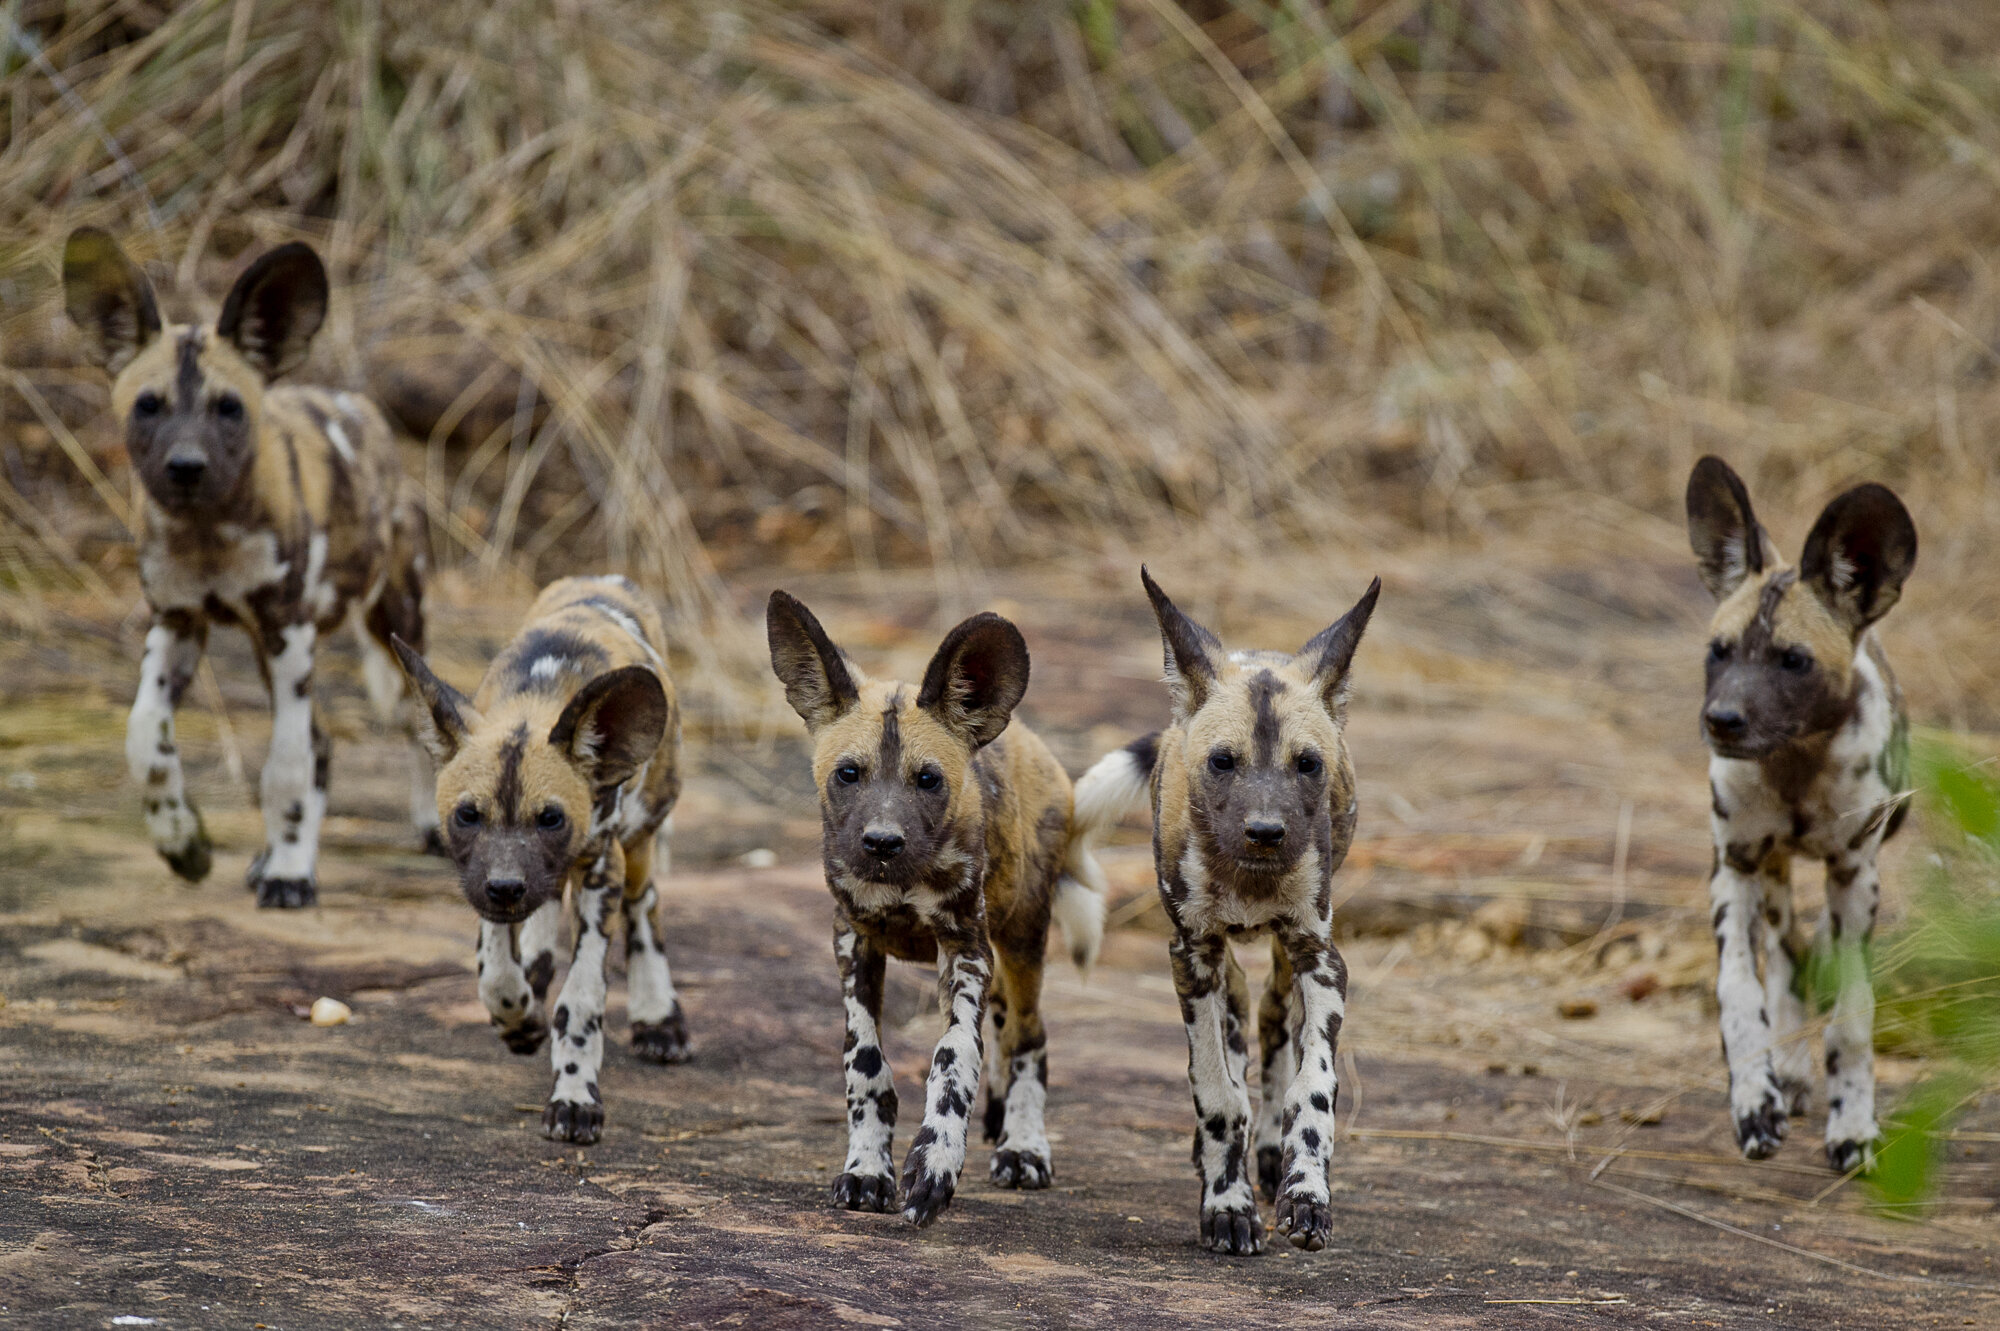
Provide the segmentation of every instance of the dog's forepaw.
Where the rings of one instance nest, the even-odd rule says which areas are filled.
[[[1027,1190],[1047,1189],[1052,1183],[1052,1166],[1045,1156],[1035,1152],[1001,1148],[993,1153],[990,1169],[992,1183],[1004,1188]]]
[[[531,1055],[540,1051],[546,1042],[549,1030],[544,1023],[537,1021],[527,1021],[511,1028],[499,1027],[499,1034],[509,1051],[517,1055]]]
[[[907,1159],[902,1184],[902,1214],[904,1219],[921,1228],[930,1224],[951,1204],[955,1191],[955,1173],[934,1170],[927,1151],[916,1147]]]
[[[213,866],[212,843],[197,815],[195,832],[185,845],[175,848],[159,847],[159,853],[174,875],[190,883],[199,883],[207,877]]]
[[[317,900],[316,884],[312,878],[267,878],[259,878],[255,885],[257,904],[260,908],[293,909],[314,905]]]
[[[1862,1174],[1871,1173],[1875,1165],[1875,1149],[1878,1138],[1827,1141],[1826,1152],[1829,1165],[1834,1171],[1843,1175],[1858,1168]]]
[[[1221,1207],[1203,1210],[1201,1217],[1201,1231],[1203,1246],[1214,1252],[1230,1255],[1258,1255],[1264,1251],[1265,1232],[1256,1208],[1253,1203],[1243,1207]]]
[[[1256,1155],[1259,1186],[1265,1201],[1271,1202],[1276,1200],[1282,1176],[1282,1148],[1274,1145],[1258,1147]]]
[[[1775,1153],[1787,1134],[1789,1115],[1780,1095],[1772,1088],[1754,1108],[1746,1113],[1738,1113],[1735,1118],[1735,1131],[1739,1147],[1746,1158],[1754,1160],[1766,1159]]]
[[[1326,1200],[1299,1194],[1289,1194],[1278,1201],[1274,1225],[1277,1232],[1287,1237],[1294,1246],[1309,1251],[1319,1251],[1327,1245],[1331,1231],[1330,1203]]]
[[[595,1144],[600,1138],[604,1121],[604,1112],[601,1104],[551,1098],[545,1108],[542,1121],[544,1134],[548,1139],[584,1145]]]
[[[832,1201],[836,1209],[882,1213],[889,1213],[895,1210],[897,1188],[895,1180],[891,1175],[874,1175],[843,1172],[834,1179],[832,1187]]]
[[[639,1058],[655,1063],[670,1064],[685,1062],[692,1056],[692,1046],[683,1010],[676,1004],[667,1017],[657,1022],[633,1022],[631,1029],[632,1049]]]

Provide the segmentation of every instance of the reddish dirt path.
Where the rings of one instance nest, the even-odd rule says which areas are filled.
[[[546,1080],[541,1061],[510,1058],[485,1026],[471,974],[471,923],[440,866],[405,851],[399,748],[367,730],[351,668],[327,670],[340,736],[320,908],[258,913],[238,884],[257,823],[206,709],[188,712],[185,749],[224,853],[202,888],[176,884],[144,845],[118,742],[129,674],[114,617],[88,607],[0,653],[0,1295],[0,1326],[99,1326],[122,1314],[172,1325],[1193,1326],[2000,1325],[2000,1277],[1991,1264],[1995,1147],[1970,1145],[1943,1210],[1921,1225],[1878,1220],[1819,1166],[1810,1119],[1772,1163],[1731,1159],[1710,1015],[1699,879],[1706,866],[1699,755],[1685,736],[1701,611],[1692,578],[1665,557],[1608,574],[1585,567],[1531,580],[1468,564],[1455,581],[1387,566],[1386,614],[1366,645],[1353,734],[1363,778],[1363,837],[1345,873],[1353,987],[1336,1169],[1337,1239],[1328,1252],[1220,1260],[1197,1247],[1184,1054],[1136,825],[1113,861],[1122,919],[1091,982],[1051,968],[1053,1192],[1016,1196],[974,1179],[932,1230],[823,1206],[841,1144],[838,1002],[795,739],[747,737],[693,689],[696,764],[666,895],[670,950],[701,1048],[685,1068],[641,1066],[614,1040],[604,1080],[611,1125],[598,1147],[557,1149],[534,1130]],[[1154,646],[1137,597],[1059,580],[1019,613],[1037,661],[1027,714],[1072,766],[1159,716]],[[930,643],[929,615],[869,622],[852,585],[792,583],[868,653],[915,670]],[[925,975],[894,971],[890,1051],[909,1103],[933,1033]],[[1317,628],[1253,586],[1220,599],[1226,638],[1290,643]],[[509,606],[441,613],[442,657],[468,681]],[[263,730],[241,659],[219,661],[236,743],[253,773]],[[354,1005],[352,1025],[320,1031],[291,1012],[322,993]],[[1919,1066],[1886,1059],[1890,1096]],[[743,869],[735,858],[774,849],[779,868]],[[1583,998],[1598,1015],[1565,1022],[1557,1004]]]

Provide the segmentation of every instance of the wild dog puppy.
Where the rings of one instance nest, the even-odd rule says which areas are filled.
[[[235,282],[213,326],[162,324],[152,286],[107,233],[88,227],[70,235],[63,260],[67,309],[95,360],[113,376],[111,398],[141,490],[138,550],[141,582],[153,615],[127,737],[129,770],[144,787],[147,826],[156,848],[177,875],[199,882],[211,868],[211,841],[184,787],[173,716],[200,660],[211,624],[237,624],[252,641],[273,706],[272,736],[260,783],[266,843],[248,872],[260,906],[299,907],[316,901],[315,868],[331,745],[313,714],[312,676],[319,637],[353,619],[372,700],[385,722],[396,715],[403,687],[387,645],[392,633],[421,645],[428,534],[423,510],[401,474],[389,428],[375,404],[353,393],[271,382],[300,365],[328,307],[328,281],[318,257],[305,244],[286,244],[263,255]],[[427,762],[417,751],[412,814],[427,845],[437,841]]]
[[[1380,593],[1378,578],[1349,612],[1296,652],[1226,651],[1214,635],[1183,615],[1142,568],[1142,581],[1161,629],[1173,724],[1100,760],[1078,783],[1078,799],[1120,808],[1151,786],[1158,886],[1174,932],[1169,949],[1190,1050],[1189,1072],[1196,1112],[1193,1158],[1201,1182],[1200,1231],[1204,1246],[1232,1255],[1263,1252],[1264,1232],[1249,1174],[1253,1141],[1247,1085],[1248,984],[1228,945],[1235,938],[1270,933],[1273,969],[1258,1010],[1262,1104],[1253,1135],[1258,1179],[1266,1200],[1276,1200],[1276,1229],[1307,1251],[1324,1248],[1331,1232],[1329,1171],[1335,1120],[1337,1038],[1344,1018],[1347,970],[1331,936],[1332,875],[1345,858],[1357,822],[1356,779],[1344,737],[1350,665]]]
[[[1881,485],[1863,484],[1835,498],[1818,517],[1796,566],[1786,565],[1754,515],[1745,485],[1727,464],[1711,455],[1696,463],[1685,495],[1691,542],[1704,582],[1719,603],[1710,628],[1701,729],[1709,749],[1715,862],[1709,891],[1719,958],[1717,988],[1736,1139],[1747,1158],[1767,1158],[1786,1135],[1788,1115],[1804,1113],[1812,1075],[1810,1051],[1796,1035],[1805,1017],[1802,939],[1795,927],[1790,886],[1790,860],[1801,853],[1824,861],[1827,904],[1813,949],[1839,979],[1825,1045],[1828,1161],[1839,1172],[1870,1162],[1876,1137],[1869,946],[1881,895],[1876,853],[1904,818],[1908,788],[1908,727],[1902,696],[1872,626],[1893,607],[1917,556],[1917,532],[1901,500]]]
[[[553,1029],[553,1088],[542,1119],[545,1136],[586,1145],[598,1141],[605,1118],[599,1085],[610,939],[616,913],[624,914],[632,1044],[639,1057],[662,1064],[684,1061],[691,1052],[686,1024],[663,949],[653,868],[658,836],[680,794],[680,716],[664,663],[665,637],[656,610],[631,582],[617,576],[565,578],[543,589],[520,632],[493,661],[471,700],[437,677],[414,649],[398,640],[395,650],[432,719],[428,737],[439,764],[435,804],[464,895],[480,917],[479,992],[510,1050],[532,1055]],[[567,883],[573,944],[570,967],[550,1020],[543,1017]]]
[[[940,1005],[947,1023],[927,1074],[923,1124],[911,1144],[902,1175],[902,1215],[917,1225],[929,1224],[950,1202],[964,1161],[970,1111],[980,1083],[984,1019],[990,1005],[998,1054],[988,1080],[985,1135],[996,1142],[989,1175],[1002,1188],[1041,1189],[1053,1181],[1044,1121],[1047,1073],[1040,998],[1047,933],[1052,916],[1062,924],[1074,962],[1087,971],[1102,935],[1104,880],[1089,843],[1118,812],[1075,807],[1068,776],[1036,734],[1008,720],[1027,687],[1030,659],[1016,626],[988,612],[952,628],[916,686],[865,677],[833,643],[806,606],[779,590],[769,600],[767,623],[773,668],[810,733],[823,822],[823,866],[836,903],[835,943],[846,1017],[844,1068],[850,1135],[845,1165],[832,1186],[835,1207],[887,1212],[897,1205],[892,1142],[899,1104],[879,1031],[886,959],[938,963]]]

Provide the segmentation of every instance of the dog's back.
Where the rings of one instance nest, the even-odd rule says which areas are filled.
[[[666,638],[656,607],[626,578],[614,575],[563,578],[544,588],[530,608],[520,631],[490,664],[473,702],[488,722],[528,721],[535,733],[547,733],[576,693],[592,680],[627,667],[641,667],[656,673],[667,700],[667,724],[653,759],[626,783],[613,834],[624,843],[655,830],[678,798],[680,779],[677,761],[681,727],[676,693],[665,666]]]

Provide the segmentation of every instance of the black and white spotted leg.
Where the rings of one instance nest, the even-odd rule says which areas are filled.
[[[1323,922],[1316,931],[1286,937],[1299,1005],[1297,1074],[1285,1092],[1283,1118],[1283,1176],[1276,1208],[1275,1228],[1296,1246],[1314,1252],[1326,1246],[1331,1234],[1330,1170],[1337,1095],[1336,1049],[1344,1018],[1347,969]]]
[[[1772,1029],[1756,964],[1762,926],[1763,889],[1757,871],[1764,852],[1747,853],[1731,846],[1720,860],[1710,884],[1712,923],[1718,950],[1717,994],[1723,1045],[1730,1078],[1730,1107],[1738,1144],[1746,1158],[1763,1159],[1775,1152],[1787,1132],[1788,1106],[1777,1082],[1772,1059]]]
[[[555,942],[560,930],[561,902],[551,900],[519,924],[480,923],[478,960],[479,994],[505,1044],[515,1054],[529,1055],[541,1050],[549,1032],[543,1004],[553,971]]]
[[[1872,1168],[1875,1144],[1881,1134],[1874,1114],[1875,1083],[1872,1036],[1875,1004],[1871,973],[1871,941],[1880,899],[1880,883],[1875,860],[1877,842],[1872,840],[1859,849],[1828,859],[1826,932],[1837,986],[1835,1002],[1825,1037],[1828,1116],[1825,1141],[1829,1165],[1843,1173],[1857,1165]]]
[[[989,992],[988,1005],[989,1037],[986,1044],[987,1064],[983,1081],[984,1091],[984,1106],[982,1122],[982,1137],[989,1143],[998,1142],[1004,1130],[1006,1115],[1006,1098],[1010,1084],[1010,1073],[1002,1051],[1009,1019],[1009,1013],[1004,984],[996,984]]]
[[[1227,945],[1221,936],[1194,937],[1178,932],[1169,947],[1189,1048],[1189,1076],[1196,1113],[1193,1158],[1201,1183],[1200,1227],[1203,1246],[1219,1252],[1246,1255],[1263,1252],[1264,1232],[1248,1172],[1250,1104],[1243,1076],[1243,1058],[1230,1051],[1229,1034],[1231,1024]]]
[[[624,882],[623,850],[614,840],[575,874],[572,923],[575,933],[571,963],[551,1018],[554,1083],[543,1117],[544,1134],[552,1139],[586,1145],[599,1141],[605,1116],[600,1088],[610,935],[622,898]]]
[[[902,1213],[905,1219],[921,1227],[932,1222],[950,1204],[964,1164],[971,1109],[979,1088],[987,994],[993,971],[992,954],[983,936],[953,939],[939,938],[939,999],[947,1024],[934,1054],[926,1084],[924,1118],[905,1159],[902,1183]]]
[[[1046,1038],[1039,1007],[1044,964],[1039,951],[1013,952],[1003,949],[996,953],[997,983],[991,986],[989,1001],[1006,1006],[1007,1018],[996,1033],[996,1062],[1001,1065],[1002,1104],[1000,1129],[989,1170],[991,1180],[1000,1187],[1034,1190],[1049,1187],[1053,1180],[1052,1150],[1046,1134],[1047,1065]],[[988,1086],[989,1117],[993,1090]]]
[[[898,1113],[898,1098],[878,1027],[884,988],[886,955],[878,946],[861,937],[844,917],[836,925],[834,947],[841,979],[846,1030],[843,1065],[849,1141],[843,1168],[833,1183],[832,1198],[835,1208],[887,1213],[895,1209],[896,1191],[892,1142]]]
[[[1277,937],[1272,937],[1273,967],[1258,1009],[1258,1031],[1260,1051],[1260,1094],[1255,1133],[1255,1145],[1259,1188],[1267,1202],[1276,1200],[1282,1176],[1282,1144],[1285,1096],[1297,1068],[1296,1049],[1291,1039],[1290,1000],[1294,982],[1289,955]]]
[[[261,778],[261,801],[266,833],[266,846],[253,866],[251,883],[261,907],[298,908],[316,902],[315,858],[326,804],[326,777],[329,742],[315,721],[312,693],[316,627],[308,621],[276,630],[265,645],[264,660],[272,708],[271,739]]]
[[[206,639],[206,621],[183,611],[157,615],[147,637],[141,676],[128,724],[126,751],[131,777],[143,787],[146,826],[153,845],[175,874],[190,882],[200,882],[212,868],[212,846],[200,816],[186,793],[175,731],[174,713],[198,666]]]
[[[1776,850],[1761,864],[1758,875],[1763,891],[1763,921],[1762,930],[1765,1008],[1771,1027],[1773,1073],[1789,1116],[1804,1115],[1809,1100],[1812,1077],[1811,1049],[1802,1032],[1807,1016],[1803,987],[1804,948],[1795,927],[1789,856]]]
[[[686,1062],[693,1054],[684,1010],[675,989],[661,939],[658,892],[649,878],[636,898],[628,894],[623,903],[626,928],[626,967],[633,1051],[641,1058],[663,1064]]]

